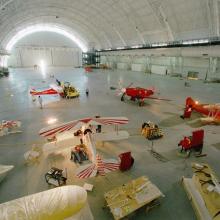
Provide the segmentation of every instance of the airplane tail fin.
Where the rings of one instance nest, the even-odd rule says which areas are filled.
[[[191,97],[187,97],[186,100],[186,107],[192,107],[193,108],[196,104],[196,103]]]
[[[36,89],[32,88],[30,88],[30,93],[31,95],[35,95],[36,91]]]
[[[81,167],[77,168],[76,175],[77,177],[83,179],[87,178],[94,177],[98,174],[102,176],[105,176],[105,174],[119,169],[120,164],[118,163],[120,162],[114,159],[104,159],[104,160],[98,155],[96,155],[96,163],[91,163],[86,165],[80,166]]]

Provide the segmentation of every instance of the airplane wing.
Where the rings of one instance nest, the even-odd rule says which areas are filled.
[[[119,140],[128,139],[129,137],[129,133],[126,131],[110,131],[112,132],[101,133],[97,133],[93,134],[94,140],[97,141],[115,141]]]
[[[80,128],[84,125],[117,125],[126,124],[128,123],[128,119],[125,117],[101,117],[99,118],[86,118],[72,121],[64,123],[59,125],[51,126],[44,128],[39,131],[39,135],[45,137],[55,136],[57,133],[61,133],[67,131]]]
[[[55,84],[50,84],[50,87],[56,91],[58,92],[56,93],[63,93],[63,88],[62,87]]]
[[[30,92],[31,95],[50,95],[57,94],[59,93],[55,90],[51,88],[44,90],[39,90],[31,89]]]
[[[215,104],[205,104],[204,103],[203,108],[210,110],[208,111],[218,111],[219,110],[220,112],[220,107],[219,103]]]
[[[96,158],[96,164],[94,163],[81,166],[78,169],[77,167],[76,175],[77,177],[82,179],[85,178],[95,177],[98,174],[102,176],[105,176],[105,174],[119,169],[120,164],[118,163],[120,162],[114,159],[106,159],[102,160],[100,156],[97,153]]]
[[[86,178],[95,177],[97,174],[97,170],[98,172],[96,165],[94,164],[86,164],[88,165],[79,166],[81,167],[77,168],[76,175],[77,177],[82,179]]]
[[[123,117],[102,117],[98,118],[92,118],[91,126],[92,125],[116,125],[127,124],[129,120],[127,119],[129,118]]]
[[[120,165],[119,161],[118,161],[115,159],[103,159],[104,168],[104,172],[107,173],[111,172],[112,171],[118,170]]]
[[[75,121],[66,122],[68,123],[63,123],[59,125],[49,126],[40,130],[39,133],[40,136],[45,137],[55,136],[56,134],[71,130],[72,129],[76,129],[81,127],[83,125],[77,120],[73,120]]]

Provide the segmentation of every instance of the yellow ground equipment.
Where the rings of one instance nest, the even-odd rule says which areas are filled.
[[[76,88],[72,86],[69,82],[65,82],[63,86],[64,96],[66,98],[72,98],[79,97],[79,93],[76,89]]]
[[[144,122],[142,125],[142,127],[141,134],[149,140],[152,140],[157,139],[163,137],[163,133],[161,129],[158,127],[159,126],[149,121],[148,122]]]

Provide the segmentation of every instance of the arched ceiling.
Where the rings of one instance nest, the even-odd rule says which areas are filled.
[[[0,41],[3,49],[11,37],[20,30],[26,27],[36,24],[53,24],[70,30],[78,37],[90,47],[92,45],[98,49],[111,47],[128,46],[147,43],[172,41],[179,40],[219,36],[219,0],[0,0]]]

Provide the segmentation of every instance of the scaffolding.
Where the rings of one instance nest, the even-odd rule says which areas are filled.
[[[100,52],[96,51],[92,51],[94,52],[83,52],[82,55],[82,61],[83,67],[89,67],[87,66],[94,68],[99,68],[100,64]]]

